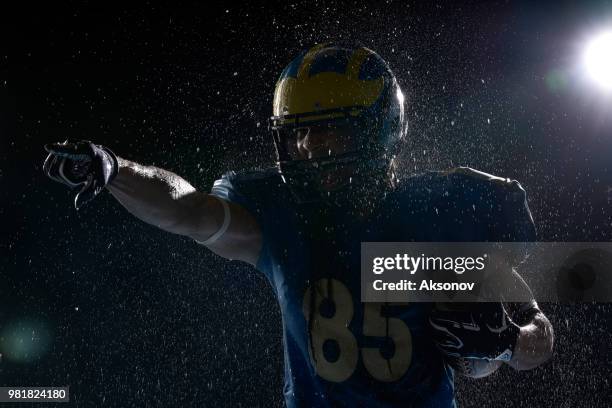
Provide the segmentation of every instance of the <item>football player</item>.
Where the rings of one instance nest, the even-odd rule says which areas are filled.
[[[270,126],[278,159],[275,168],[241,173],[228,172],[215,182],[210,192],[199,192],[177,174],[117,157],[111,150],[87,141],[57,143],[45,146],[49,153],[43,169],[54,180],[79,189],[74,202],[78,209],[105,188],[129,211],[142,220],[170,232],[187,236],[225,258],[245,261],[266,275],[276,294],[283,315],[286,404],[290,407],[349,406],[388,407],[404,406],[439,407],[454,406],[453,371],[475,377],[490,374],[504,362],[517,369],[532,369],[548,359],[552,351],[552,327],[534,301],[518,305],[484,304],[464,309],[437,307],[429,303],[401,304],[361,303],[360,298],[360,243],[367,241],[421,241],[440,242],[463,241],[533,241],[536,231],[520,183],[465,168],[415,174],[400,180],[394,160],[407,129],[402,92],[390,68],[378,54],[366,48],[323,43],[300,54],[283,71],[276,85]]]

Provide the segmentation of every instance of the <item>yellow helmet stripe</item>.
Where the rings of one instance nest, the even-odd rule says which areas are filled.
[[[369,54],[367,50],[363,48],[358,48],[352,55],[347,67],[346,74],[350,79],[358,79],[359,75],[360,69],[365,59]]]
[[[301,65],[298,70],[297,77],[299,79],[304,79],[307,77],[314,59],[319,51],[327,46],[326,42],[325,44],[320,44],[316,45],[309,50],[304,57]]]
[[[372,51],[365,48],[356,49],[349,57],[343,72],[331,71],[317,72],[311,77],[311,69],[316,59],[329,44],[320,44],[311,48],[303,57],[297,70],[295,77],[289,76],[282,77],[276,86],[273,104],[273,116],[291,115],[345,108],[354,106],[367,107],[372,106],[380,96],[385,86],[385,80],[383,76],[373,79],[359,79],[360,72],[368,56],[375,55]],[[314,120],[312,117],[304,120]],[[330,119],[335,116],[331,115]]]

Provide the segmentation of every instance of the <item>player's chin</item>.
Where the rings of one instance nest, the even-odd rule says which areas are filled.
[[[349,165],[345,165],[341,167],[332,169],[321,174],[320,178],[321,189],[325,192],[333,193],[344,189],[352,183],[355,172],[354,166]]]
[[[333,193],[342,190],[349,185],[351,181],[349,177],[344,177],[336,175],[331,175],[321,180],[321,188],[323,192],[329,193]]]
[[[454,372],[462,376],[472,378],[481,378],[486,377],[494,373],[502,365],[502,361],[479,359],[471,359],[467,358],[446,356],[445,360],[448,365],[453,368]]]

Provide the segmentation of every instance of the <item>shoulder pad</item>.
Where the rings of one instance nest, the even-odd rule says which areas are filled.
[[[488,186],[493,188],[493,190],[502,191],[521,200],[525,198],[525,191],[518,181],[508,178],[503,178],[468,167],[456,167],[439,173],[450,178],[460,179],[474,186],[479,185],[485,188]]]
[[[427,183],[443,185],[463,185],[463,187],[474,187],[478,186],[483,187],[496,187],[507,188],[508,190],[525,193],[523,189],[518,181],[507,178],[498,177],[469,167],[457,167],[451,169],[440,171],[428,171],[408,176],[405,180],[408,184],[416,184]]]
[[[460,167],[442,171],[430,171],[411,176],[405,179],[404,187],[400,192],[400,197],[406,197],[410,200],[426,207],[435,207],[437,211],[444,208],[451,212],[460,213],[462,217],[471,216],[474,222],[487,223],[487,229],[489,233],[487,240],[527,242],[535,240],[535,228],[531,214],[528,207],[525,191],[516,180],[498,177],[466,167]]]
[[[512,184],[513,180],[492,175],[469,167],[457,167],[441,172],[445,175],[451,176],[456,175],[483,181],[490,182],[497,185],[503,185]]]
[[[228,189],[246,198],[259,202],[266,202],[271,199],[278,199],[283,193],[285,186],[277,168],[268,168],[264,169],[260,169],[244,171],[229,171],[223,174],[221,178],[214,183],[213,190],[217,190]]]
[[[274,179],[281,180],[280,174],[277,167],[271,167],[270,168],[258,169],[247,170],[241,171],[229,171],[224,174],[223,177],[227,177],[233,181],[244,182],[253,181],[272,180]]]
[[[230,170],[222,174],[221,178],[215,181],[215,185],[223,183],[240,184],[247,183],[271,181],[282,180],[277,168],[267,168],[265,169],[258,169],[239,171]]]

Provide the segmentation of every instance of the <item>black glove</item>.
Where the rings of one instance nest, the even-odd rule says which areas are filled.
[[[440,351],[452,360],[457,357],[507,361],[511,359],[521,328],[513,322],[505,310],[501,302],[494,303],[473,303],[466,307],[450,304],[446,307],[435,307],[430,314],[430,323],[434,340]]]
[[[97,196],[104,187],[111,182],[118,172],[118,161],[115,155],[110,149],[94,144],[89,141],[81,141],[71,142],[67,141],[63,143],[53,143],[44,146],[49,153],[43,167],[45,174],[52,179],[73,188],[80,187],[74,202],[77,210]]]

